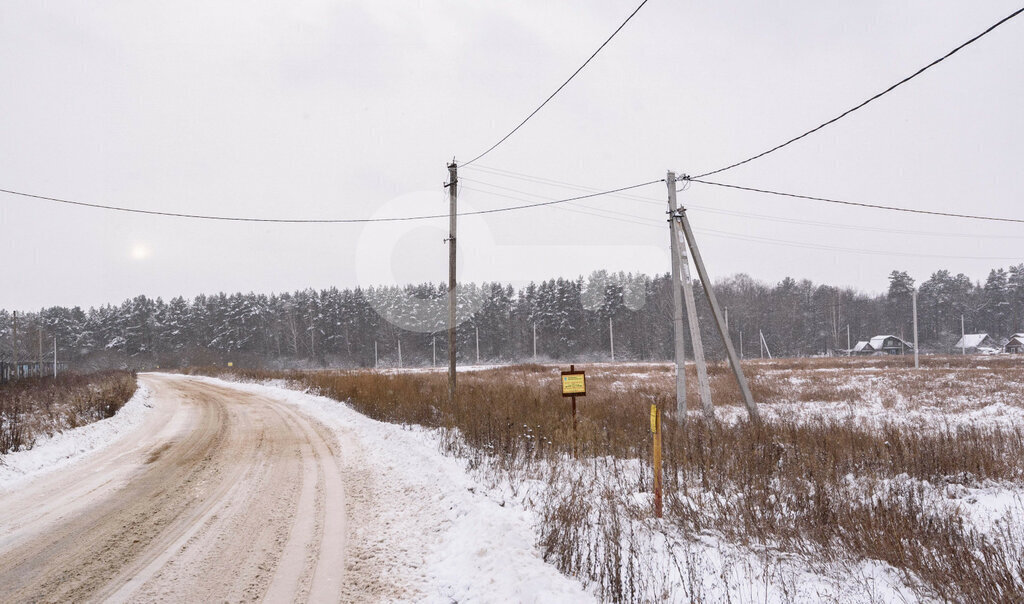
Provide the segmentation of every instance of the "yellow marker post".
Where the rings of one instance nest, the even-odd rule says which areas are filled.
[[[570,370],[561,372],[562,398],[571,397],[572,405],[573,437],[573,451],[574,457],[578,455],[577,448],[577,441],[576,396],[586,396],[586,380],[584,371],[575,371],[575,365],[570,365]]]
[[[656,518],[663,518],[662,488],[662,472],[661,468],[662,464],[662,444],[661,431],[660,412],[657,405],[652,404],[650,415],[651,430],[653,435],[653,466],[654,496],[654,512]]]

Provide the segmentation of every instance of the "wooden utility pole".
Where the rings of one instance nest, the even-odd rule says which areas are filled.
[[[474,326],[475,331],[476,363],[478,366],[480,363],[480,355],[479,334],[479,330],[478,326]]]
[[[378,344],[376,340],[374,342],[374,369],[378,368]]]
[[[851,341],[850,332],[850,325],[848,324],[846,329],[847,341],[847,353],[849,357],[852,353]]]
[[[37,327],[38,337],[38,352],[37,356],[36,377],[43,377],[43,343],[42,330],[41,325]]]
[[[58,373],[57,348],[57,340],[54,336],[53,343],[53,377],[56,378]]]
[[[677,210],[676,193],[676,174],[670,170],[666,177],[668,195],[672,281],[674,353],[676,367],[676,420],[681,423],[685,423],[687,408],[685,366],[685,342],[683,332],[683,311],[681,273],[679,264],[679,241],[677,221],[673,218]]]
[[[913,308],[912,312],[913,318],[914,352],[915,369],[919,368],[918,336],[917,302],[917,289],[915,288],[912,294],[912,304]]]
[[[691,277],[689,271],[689,258],[687,252],[687,243],[682,236],[683,230],[679,227],[676,232],[681,236],[677,246],[679,253],[679,267],[691,343],[698,379],[698,390],[704,415],[708,420],[714,420],[714,409],[710,391],[710,386],[696,306]],[[722,333],[724,339],[728,339],[727,326]]]
[[[436,336],[432,336],[432,367],[436,366]]]
[[[961,341],[962,355],[966,354],[965,330],[964,316],[962,313],[961,318],[961,326],[962,336]]]
[[[402,355],[402,351],[401,342],[399,338],[398,343],[398,356],[399,368],[403,367]]]
[[[449,173],[449,181],[448,185],[450,208],[450,229],[448,241],[449,245],[448,322],[448,347],[449,365],[448,369],[449,403],[454,405],[456,396],[456,382],[457,378],[456,365],[456,323],[457,279],[456,265],[457,251],[457,188],[458,184],[457,165],[454,160],[448,167]]]
[[[731,341],[728,336],[726,326],[708,274],[684,209],[680,209],[678,213],[684,235],[692,253],[699,277],[704,287],[704,291],[723,341],[737,382],[747,408],[749,417],[756,422],[760,422],[760,416],[744,374],[738,357]]]

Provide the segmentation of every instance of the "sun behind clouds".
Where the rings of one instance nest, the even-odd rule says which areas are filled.
[[[146,243],[135,243],[131,249],[130,255],[133,260],[142,261],[148,259],[151,255],[151,249]]]

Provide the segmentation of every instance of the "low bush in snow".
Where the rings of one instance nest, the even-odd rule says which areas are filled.
[[[82,375],[69,373],[53,378],[32,378],[14,381],[0,385],[0,454],[31,448],[38,438],[111,417],[134,395],[137,386],[135,373],[126,371],[107,371]]]

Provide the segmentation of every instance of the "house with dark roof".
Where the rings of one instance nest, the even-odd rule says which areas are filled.
[[[1018,333],[1012,335],[1003,347],[1004,352],[1017,354],[1024,353],[1024,333]]]

